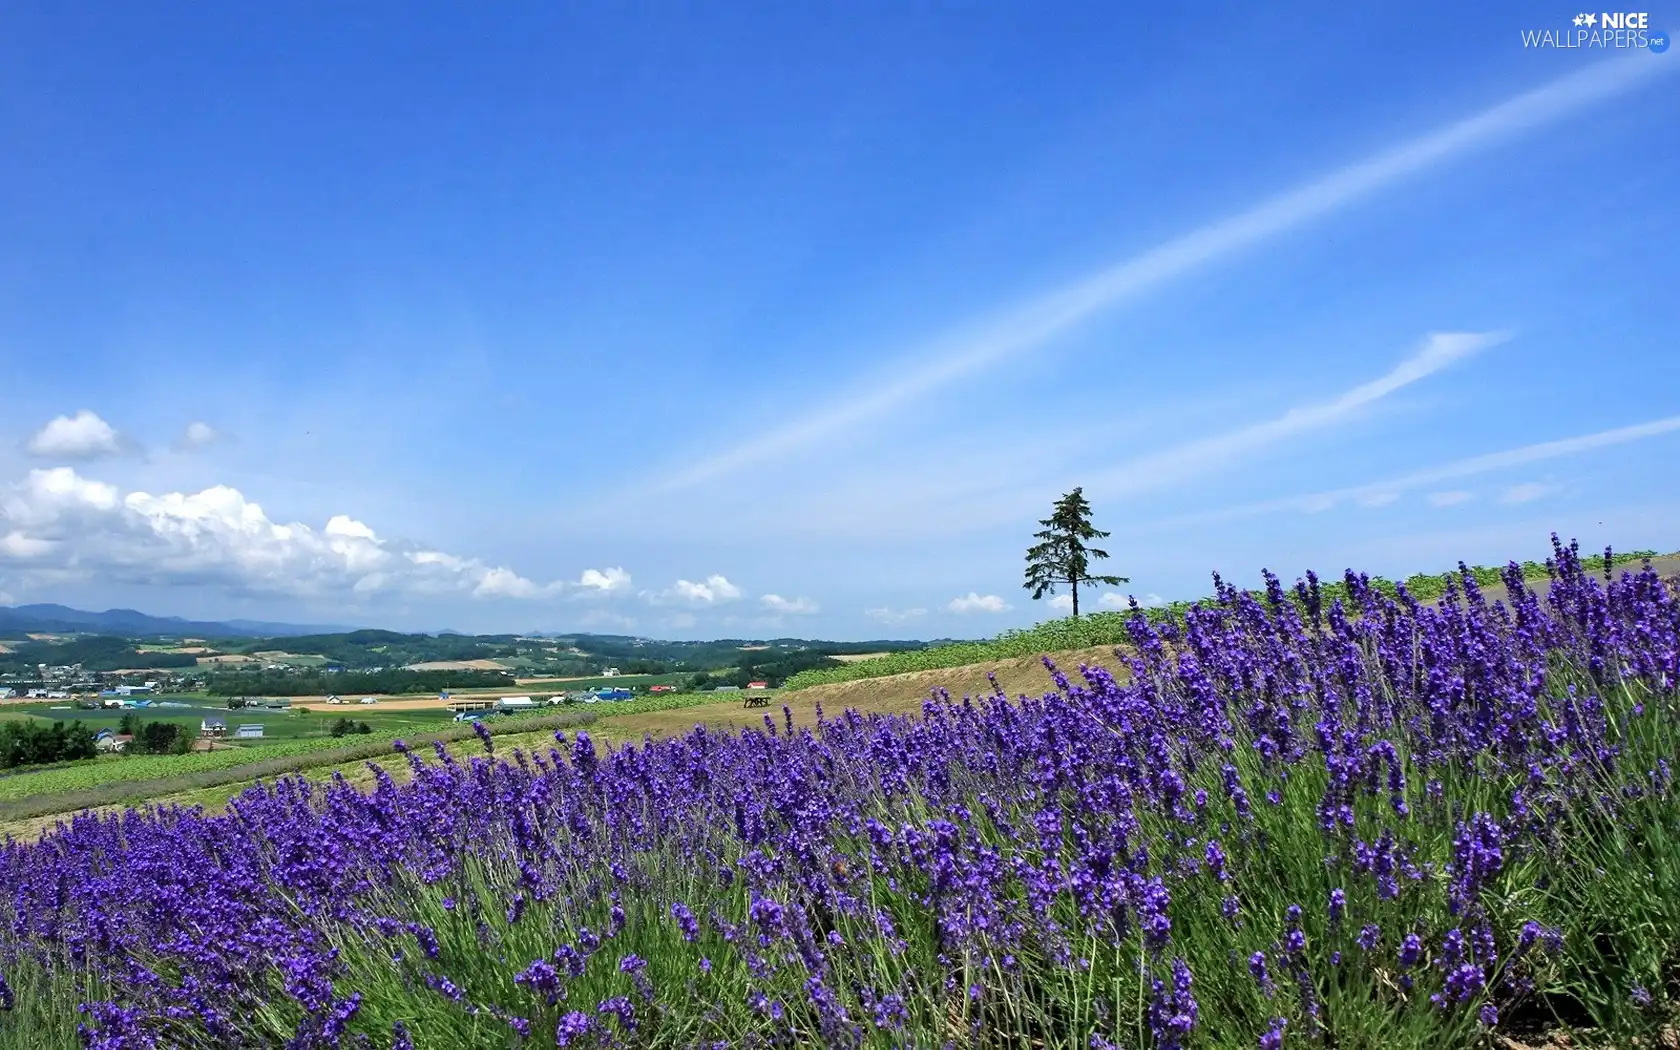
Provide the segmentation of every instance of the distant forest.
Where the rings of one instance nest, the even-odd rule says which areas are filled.
[[[0,670],[19,672],[33,670],[38,664],[61,665],[81,664],[85,670],[99,672],[126,669],[153,669],[190,668],[196,665],[196,657],[190,654],[146,652],[139,652],[131,641],[115,637],[94,636],[77,638],[66,642],[27,641],[7,644],[14,651],[0,654]]]
[[[788,678],[799,672],[840,666],[840,662],[827,655],[813,651],[795,651],[760,650],[739,653],[733,666],[695,674],[688,683],[690,688],[701,690],[714,689],[722,684],[744,687],[753,681],[764,681],[771,687],[779,687]]]
[[[625,674],[708,673],[715,683],[731,684],[735,679],[774,680],[807,668],[827,666],[832,655],[926,649],[928,642],[898,640],[835,642],[805,639],[666,641],[615,635],[576,634],[544,638],[510,635],[426,635],[362,629],[349,633],[218,640],[214,651],[246,655],[281,652],[319,658],[325,665],[376,676],[354,679],[305,667],[276,672],[200,665],[194,653],[140,652],[134,639],[109,636],[80,636],[61,642],[27,640],[7,641],[10,652],[0,653],[0,673],[25,674],[40,665],[81,665],[87,671],[198,669],[208,674],[214,695],[308,695],[314,693],[424,691],[448,687],[494,686],[507,680],[495,671],[419,672],[402,670],[409,665],[441,661],[506,660],[523,673],[586,677],[612,665]]]

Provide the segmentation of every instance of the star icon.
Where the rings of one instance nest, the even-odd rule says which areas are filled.
[[[1595,26],[1598,20],[1596,14],[1590,13],[1585,15],[1586,25],[1590,28]]]
[[[1584,25],[1586,21],[1586,16],[1583,14],[1577,14],[1573,20],[1573,24],[1578,27]]]

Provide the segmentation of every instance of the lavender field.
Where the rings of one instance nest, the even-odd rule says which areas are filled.
[[[409,756],[412,780],[379,774],[373,791],[284,780],[243,794],[223,818],[176,810],[78,819],[36,843],[7,843],[0,871],[0,1047],[865,1047],[1472,1047],[1577,1028],[1614,1047],[1660,1046],[1680,993],[1680,803],[1671,769],[1680,749],[1680,601],[1651,570],[1620,571],[1557,546],[1551,585],[1539,594],[1511,567],[1508,603],[1487,604],[1468,577],[1437,603],[1386,597],[1348,575],[1349,604],[1321,604],[1316,578],[1257,597],[1226,586],[1176,626],[1134,617],[1129,676],[1092,668],[1044,698],[931,699],[919,720],[832,714],[809,732],[767,717],[763,730],[729,736],[703,731],[603,753],[580,731],[542,754],[488,752],[464,764],[443,753]]]

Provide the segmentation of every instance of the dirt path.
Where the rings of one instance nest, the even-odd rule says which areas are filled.
[[[782,705],[791,708],[796,726],[813,724],[819,703],[826,717],[834,717],[851,707],[865,713],[916,715],[934,687],[946,687],[954,699],[993,692],[986,674],[995,673],[1001,686],[1011,697],[1019,694],[1040,695],[1056,688],[1040,657],[1032,656],[817,686],[771,695],[768,708],[745,709],[738,693],[734,699],[667,711],[605,717],[590,727],[590,732],[617,742],[640,739],[647,732],[659,737],[684,733],[699,723],[718,729],[761,726],[767,713],[779,726],[783,723]],[[1118,674],[1122,670],[1112,648],[1106,646],[1048,654],[1058,667],[1077,682],[1080,663],[1102,666]]]

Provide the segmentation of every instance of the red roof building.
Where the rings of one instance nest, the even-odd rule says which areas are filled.
[[[747,688],[752,689],[768,689],[769,687],[767,681],[754,681],[748,683]]]

